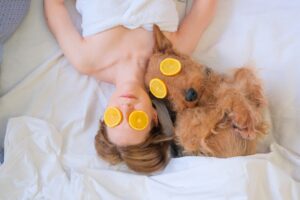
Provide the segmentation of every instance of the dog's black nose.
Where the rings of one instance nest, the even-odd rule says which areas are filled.
[[[191,101],[189,102],[194,101],[196,100],[198,96],[196,91],[192,88],[191,88],[187,90],[185,96],[185,100],[187,101]]]

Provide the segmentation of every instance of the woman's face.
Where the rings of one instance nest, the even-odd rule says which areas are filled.
[[[108,103],[108,106],[117,108],[122,112],[123,118],[120,124],[112,128],[107,127],[107,131],[108,139],[114,144],[118,146],[122,146],[135,145],[141,143],[146,140],[149,134],[152,127],[151,127],[153,120],[157,125],[157,115],[155,110],[152,106],[151,100],[148,95],[142,87],[138,85],[134,84],[123,85],[119,88],[116,88],[116,91],[112,95]],[[148,115],[149,121],[147,127],[143,130],[138,131],[131,128],[128,121],[129,116],[134,110],[139,110],[143,111]]]

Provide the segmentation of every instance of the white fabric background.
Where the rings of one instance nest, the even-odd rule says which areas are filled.
[[[297,87],[300,81],[300,58],[300,25],[297,21],[300,17],[300,2],[296,0],[283,1],[277,0],[246,0],[242,1],[228,0],[219,1],[217,16],[202,38],[194,55],[196,59],[224,73],[234,67],[249,64],[256,66],[263,80],[269,100],[271,115],[273,122],[273,133],[277,142],[272,145],[270,153],[225,159],[198,157],[188,157],[173,159],[164,171],[152,176],[138,175],[128,170],[124,165],[111,166],[97,158],[93,143],[94,137],[98,128],[97,120],[101,117],[108,98],[113,88],[109,85],[97,82],[91,78],[78,74],[63,56],[44,23],[42,12],[42,1],[33,0],[30,12],[21,27],[5,46],[5,52],[1,75],[0,124],[2,141],[5,131],[5,162],[0,167],[0,199],[300,199],[300,138],[299,134],[300,92]]]

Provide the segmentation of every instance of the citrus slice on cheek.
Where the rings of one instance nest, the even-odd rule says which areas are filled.
[[[167,93],[167,89],[165,83],[161,80],[157,78],[155,78],[151,80],[149,84],[150,92],[156,97],[161,99],[165,97],[166,97]]]
[[[162,61],[161,60],[160,66],[160,70],[163,75],[168,76],[173,76],[178,74],[181,70],[181,64],[179,60],[172,58],[167,58]]]
[[[105,112],[104,115],[104,121],[107,126],[111,128],[117,126],[122,120],[122,114],[118,108],[114,107],[108,107]]]
[[[135,130],[139,130],[137,131],[143,130],[147,127],[149,122],[148,117],[148,115],[143,111],[133,111],[129,116],[129,123],[130,127],[134,129]]]

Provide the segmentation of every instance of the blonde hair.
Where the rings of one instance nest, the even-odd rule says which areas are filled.
[[[100,128],[95,138],[95,144],[96,150],[99,156],[110,163],[114,165],[124,161],[129,168],[137,172],[144,173],[151,173],[163,169],[167,164],[169,159],[168,150],[169,144],[173,138],[169,136],[163,135],[161,125],[159,124],[151,129],[150,134],[146,140],[140,144],[127,146],[124,147],[118,146],[110,142],[107,136],[106,126],[104,122],[100,120]]]

